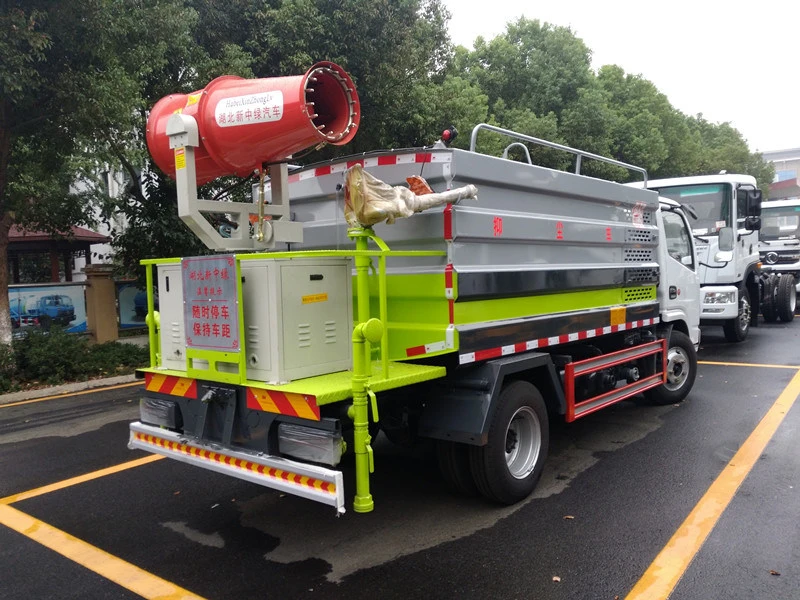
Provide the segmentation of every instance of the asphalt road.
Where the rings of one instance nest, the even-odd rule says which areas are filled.
[[[350,510],[338,519],[331,508],[168,460],[134,461],[150,455],[126,449],[128,421],[137,418],[137,386],[0,407],[0,595],[3,599],[181,597],[218,599],[267,598],[495,598],[597,600],[670,597],[683,600],[800,599],[800,460],[797,449],[800,409],[792,405],[800,387],[800,321],[757,327],[743,344],[726,344],[719,330],[705,329],[699,376],[691,396],[680,406],[654,407],[644,402],[625,402],[568,425],[553,426],[550,459],[537,492],[524,503],[501,508],[478,499],[454,497],[444,488],[427,449],[402,450],[379,437],[372,488],[376,511],[362,516]],[[664,580],[673,577],[667,588],[641,588],[645,583]],[[353,493],[353,475],[346,471],[345,485]],[[747,465],[747,451],[754,457],[752,470]]]

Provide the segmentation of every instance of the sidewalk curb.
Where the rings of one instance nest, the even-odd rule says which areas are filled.
[[[136,381],[136,377],[134,374],[126,375],[107,378],[90,380],[82,382],[71,383],[53,387],[27,390],[0,395],[0,405],[52,396],[68,394],[93,389],[123,384]]]

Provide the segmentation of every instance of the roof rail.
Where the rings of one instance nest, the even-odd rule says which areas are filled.
[[[574,154],[576,157],[575,174],[581,174],[582,158],[588,158],[600,161],[627,169],[641,174],[646,185],[648,178],[646,169],[633,165],[563,145],[498,127],[484,123],[475,126],[472,131],[470,142],[470,151],[475,152],[477,137],[479,130],[483,129],[550,148],[567,152]],[[508,153],[504,153],[505,158]]]

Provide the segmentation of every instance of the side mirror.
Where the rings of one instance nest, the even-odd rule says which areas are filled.
[[[751,217],[760,217],[761,213],[762,192],[758,189],[753,189],[751,190],[747,190],[746,194],[746,214]]]
[[[734,247],[734,230],[730,227],[724,227],[719,230],[719,251],[732,251]]]
[[[758,231],[762,229],[762,224],[761,217],[757,216],[753,216],[749,217],[746,217],[745,222],[745,229],[749,231]]]
[[[734,234],[732,227],[724,227],[719,230],[718,236],[719,246],[719,250],[716,254],[714,260],[717,262],[727,263],[733,260]]]

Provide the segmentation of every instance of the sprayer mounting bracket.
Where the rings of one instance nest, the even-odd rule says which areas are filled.
[[[190,146],[195,147],[199,146],[199,136],[197,123],[194,118],[179,113],[171,116],[167,123],[166,133],[169,138],[170,148],[173,149],[181,147]]]

